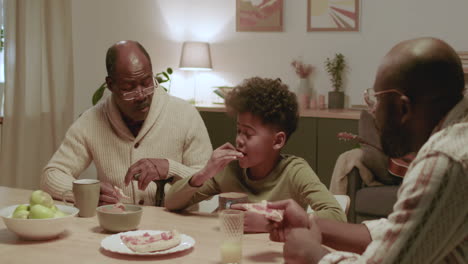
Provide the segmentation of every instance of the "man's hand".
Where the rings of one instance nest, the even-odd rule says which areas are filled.
[[[289,199],[276,202],[268,202],[268,208],[273,209],[280,209],[284,210],[283,221],[279,223],[274,222],[269,224],[268,229],[270,233],[270,238],[272,241],[283,242],[285,241],[285,232],[290,229],[295,228],[309,228],[309,220],[308,215],[293,199]]]
[[[283,255],[286,263],[291,264],[300,264],[317,263],[321,258],[329,252],[321,245],[321,238],[320,231],[315,228],[311,227],[310,229],[304,228],[294,228],[288,231],[285,238],[285,243],[283,247]]]
[[[231,143],[226,143],[214,150],[209,160],[203,169],[199,172],[194,175],[190,181],[189,184],[193,186],[201,186],[204,182],[213,177],[218,173],[224,169],[230,162],[239,158],[243,157],[243,153],[236,150],[236,149]]]
[[[126,186],[133,180],[138,180],[138,188],[141,190],[145,190],[149,184],[151,182],[155,180],[162,180],[167,178],[169,167],[169,162],[165,159],[142,159],[133,164],[128,170],[124,180]]]
[[[268,229],[269,221],[265,216],[255,212],[246,211],[243,206],[241,205],[243,204],[233,204],[230,208],[232,209],[241,210],[245,211],[244,218],[244,232],[251,233],[264,233],[268,232]]]
[[[99,205],[112,204],[119,202],[119,195],[115,189],[112,184],[105,182],[101,182],[100,185],[100,192]]]

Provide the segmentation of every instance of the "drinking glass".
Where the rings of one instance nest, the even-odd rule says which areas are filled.
[[[220,227],[222,238],[220,249],[221,253],[221,263],[225,264],[230,263],[241,263],[242,257],[242,241],[244,229],[244,211],[227,209],[219,212]]]

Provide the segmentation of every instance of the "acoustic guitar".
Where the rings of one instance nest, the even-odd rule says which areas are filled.
[[[388,170],[390,174],[394,175],[394,176],[403,178],[408,170],[409,164],[413,161],[415,157],[415,153],[411,153],[399,158],[389,158],[388,166]],[[383,153],[382,149],[366,141],[357,135],[351,133],[345,132],[341,132],[337,134],[338,139],[342,140],[347,141],[353,140],[371,147]]]

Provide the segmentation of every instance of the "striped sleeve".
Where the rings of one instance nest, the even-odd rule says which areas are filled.
[[[466,247],[465,239],[467,226],[468,208],[465,204],[468,182],[463,171],[463,165],[453,160],[441,153],[432,153],[411,165],[411,169],[406,177],[398,193],[398,200],[394,207],[394,212],[389,216],[387,225],[383,225],[382,235],[372,235],[377,238],[369,245],[362,256],[345,252],[333,252],[325,256],[319,263],[439,263],[448,261],[448,258],[455,259],[463,259],[463,256],[452,256],[458,252],[466,252],[466,249],[460,247]]]

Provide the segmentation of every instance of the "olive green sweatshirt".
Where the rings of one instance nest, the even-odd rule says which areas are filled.
[[[321,182],[315,173],[304,159],[290,155],[281,155],[281,159],[269,175],[263,179],[259,180],[251,180],[247,175],[247,170],[239,167],[238,162],[232,162],[222,171],[212,178],[208,180],[200,187],[192,187],[189,183],[191,176],[175,182],[166,195],[165,205],[168,210],[181,210],[220,193],[229,192],[242,192],[247,194],[250,202],[259,202],[263,200],[271,201],[275,201],[292,198],[301,206],[305,209],[309,206],[314,210],[314,214],[320,217],[342,221],[346,221],[346,217],[335,198]]]

